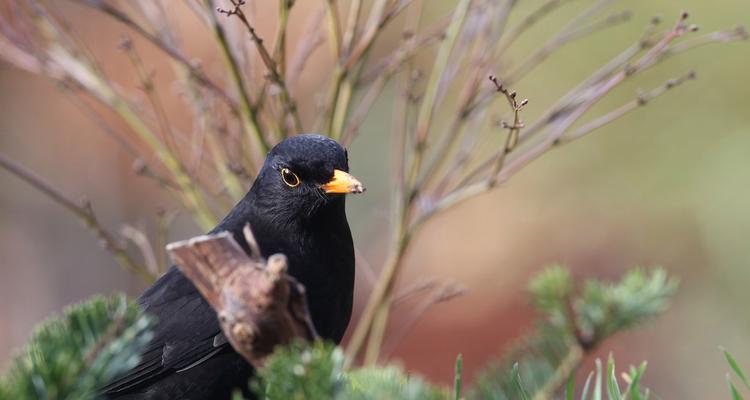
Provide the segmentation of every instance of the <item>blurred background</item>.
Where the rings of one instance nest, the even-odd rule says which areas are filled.
[[[620,367],[649,360],[645,384],[663,398],[720,398],[727,397],[720,344],[731,350],[738,359],[750,362],[750,318],[745,307],[750,300],[747,284],[750,280],[750,104],[750,46],[745,42],[706,46],[668,60],[610,94],[595,110],[608,110],[634,98],[638,88],[650,89],[693,68],[698,77],[583,139],[549,152],[501,187],[430,220],[407,254],[407,269],[399,282],[405,286],[429,277],[464,284],[467,294],[431,308],[405,336],[392,329],[385,349],[410,370],[445,384],[451,382],[454,357],[461,352],[468,377],[515,339],[532,329],[534,315],[525,289],[529,277],[551,263],[567,264],[581,282],[587,278],[617,279],[629,266],[664,266],[682,282],[673,307],[661,318],[602,343],[597,356],[613,351]],[[155,182],[133,174],[133,158],[86,116],[54,82],[0,61],[0,151],[39,174],[73,198],[89,198],[102,224],[116,231],[125,223],[153,231],[158,212],[177,208]],[[0,371],[6,366],[13,351],[23,345],[35,324],[66,306],[95,294],[123,291],[137,297],[145,284],[119,267],[78,220],[36,190],[4,171],[0,173]],[[684,8],[704,32],[750,23],[750,4],[745,0],[634,0],[615,4],[633,12],[631,21],[567,45],[513,87],[530,102],[525,119],[538,115],[557,97],[637,39],[652,16],[661,14],[669,25]],[[359,137],[349,148],[352,172],[364,182],[369,191],[348,201],[348,214],[359,256],[357,305],[360,310],[372,285],[367,270],[381,266],[388,244],[389,196],[387,154],[394,88],[388,85],[364,123]],[[90,9],[63,1],[57,5],[99,60],[109,76],[136,95],[134,70],[118,46],[127,28]],[[167,2],[170,15],[183,36],[185,50],[220,82],[228,81],[211,37],[183,4]],[[331,73],[324,46],[318,48],[293,88],[304,122],[314,119],[317,83]],[[173,85],[174,75],[157,49],[144,45],[140,50],[144,63],[153,67],[167,113],[175,124],[181,125],[187,113]],[[591,2],[580,0],[567,5],[522,37],[509,54],[527,54]],[[298,1],[291,14],[289,43],[292,48],[303,38],[305,17],[321,8],[318,1]],[[271,38],[276,21],[276,2],[252,2],[259,35]],[[201,233],[188,216],[179,215],[168,238],[183,239]],[[451,1],[434,1],[422,18],[436,20],[453,9]],[[520,1],[510,21],[538,6],[542,0]],[[399,39],[395,29],[378,44],[383,53]],[[394,327],[404,314],[396,307]],[[416,62],[430,63],[427,55]]]

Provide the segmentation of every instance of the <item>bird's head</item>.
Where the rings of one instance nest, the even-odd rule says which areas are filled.
[[[267,207],[272,208],[278,217],[287,217],[291,219],[313,216],[317,211],[330,204],[343,204],[343,198],[346,194],[360,193],[365,190],[362,184],[348,172],[348,159],[346,149],[332,139],[317,134],[304,134],[288,138],[278,144],[270,151],[254,185],[252,190],[257,195],[256,199]]]

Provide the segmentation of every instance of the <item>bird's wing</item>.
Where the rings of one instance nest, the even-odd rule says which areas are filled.
[[[135,388],[169,374],[178,373],[194,367],[209,359],[227,346],[227,341],[221,330],[214,311],[185,276],[174,266],[152,286],[144,292],[138,300],[145,312],[157,318],[154,336],[149,346],[143,353],[139,364],[125,375],[112,382],[102,389],[102,393],[111,394]]]

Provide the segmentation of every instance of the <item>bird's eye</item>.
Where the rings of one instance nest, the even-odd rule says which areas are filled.
[[[281,174],[282,178],[286,184],[290,187],[297,187],[301,182],[298,176],[288,168],[282,168],[281,170]]]

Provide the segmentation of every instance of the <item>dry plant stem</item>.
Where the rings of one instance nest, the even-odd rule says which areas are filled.
[[[143,122],[124,101],[118,98],[112,98],[110,105],[131,127],[137,134],[149,144],[161,161],[173,175],[176,184],[179,186],[181,195],[184,199],[184,203],[186,207],[191,213],[196,223],[203,229],[208,230],[215,226],[217,219],[205,201],[198,188],[196,188],[192,179],[183,168],[178,160],[155,136]]]
[[[396,72],[400,71],[405,63],[412,59],[416,55],[417,51],[438,42],[443,34],[443,30],[437,30],[421,38],[411,38],[401,47],[395,51],[393,55],[388,58],[384,64],[376,69],[377,75],[372,83],[370,83],[367,91],[360,101],[346,124],[346,129],[340,141],[345,146],[351,143],[355,139],[371,108],[388,82]],[[359,84],[364,84],[361,82],[374,78],[362,78]]]
[[[327,12],[327,22],[329,43],[331,47],[331,52],[335,60],[341,59],[341,38],[339,17],[336,0],[326,0]]]
[[[226,154],[218,137],[218,133],[213,130],[207,133],[206,138],[206,144],[219,174],[221,181],[226,188],[233,201],[239,201],[244,195],[246,191],[236,175],[230,169],[226,160]]]
[[[197,129],[204,132],[206,146],[210,154],[215,167],[219,175],[221,184],[222,184],[231,197],[233,202],[240,200],[244,195],[246,190],[237,175],[229,167],[229,158],[226,149],[222,143],[216,120],[215,112],[211,109],[201,91],[199,86],[191,79],[184,79],[189,77],[183,69],[179,69],[178,72],[183,74],[183,80],[186,87],[190,105],[194,110],[198,118],[197,123]]]
[[[159,276],[159,268],[155,253],[147,235],[141,230],[127,224],[121,227],[120,233],[123,237],[131,241],[139,250],[142,256],[146,268],[152,276]]]
[[[287,69],[286,56],[287,29],[290,12],[295,0],[279,0],[279,18],[274,41],[273,59],[275,59],[279,70],[283,73],[286,73]]]
[[[346,24],[341,42],[341,54],[344,54],[348,56],[354,42],[362,4],[362,0],[351,0],[349,3],[349,11]]]
[[[194,219],[202,228],[207,230],[212,228],[217,220],[190,176],[181,164],[177,155],[169,150],[159,138],[111,85],[109,81],[91,68],[90,64],[80,60],[70,50],[63,47],[50,45],[50,48],[42,48],[45,64],[37,67],[40,71],[55,70],[60,74],[59,79],[70,79],[88,91],[95,98],[118,114],[143,141],[147,144],[170,173],[180,190],[180,195],[186,208],[190,211]],[[34,20],[41,35],[53,43],[57,43],[59,38],[56,31],[43,16]]]
[[[567,93],[543,114],[537,121],[526,128],[519,138],[519,144],[523,144],[533,135],[546,127],[559,117],[569,110],[581,104],[587,97],[586,93],[597,84],[603,82],[605,79],[621,69],[641,51],[651,48],[655,43],[653,35],[661,21],[659,17],[654,17],[639,40],[619,54]]]
[[[410,211],[414,198],[411,194],[411,188],[416,182],[420,169],[428,132],[436,106],[435,102],[439,84],[448,63],[449,58],[469,10],[471,0],[462,0],[456,8],[450,24],[446,32],[446,38],[440,48],[419,110],[415,136],[415,147],[412,161],[409,171],[405,177],[406,190],[404,192],[405,198],[397,219],[396,244],[392,254],[384,267],[352,336],[348,349],[350,357],[355,358],[369,335],[369,340],[365,357],[365,364],[372,364],[376,362],[387,323],[391,297],[396,275],[402,263],[403,254],[409,243],[411,235],[407,231]]]
[[[404,302],[414,296],[422,293],[426,291],[430,291],[437,288],[439,284],[438,280],[432,279],[427,279],[427,280],[415,283],[409,287],[403,289],[399,292],[394,295],[392,301],[393,306],[399,305],[400,303]]]
[[[37,66],[27,65],[34,71],[45,73],[52,71],[49,76],[61,80],[72,81],[87,91],[96,99],[117,113],[154,152],[174,178],[176,184],[180,189],[183,204],[189,209],[198,224],[208,229],[215,224],[215,217],[203,199],[201,194],[193,184],[192,179],[184,169],[176,155],[169,150],[111,86],[108,81],[87,63],[81,60],[65,47],[48,45],[51,47],[36,49]],[[53,28],[48,16],[39,9],[35,21],[40,34],[52,43],[60,43],[65,41],[59,37],[61,32]],[[165,183],[170,181],[165,179]]]
[[[61,87],[61,91],[66,94],[66,98],[88,118],[98,125],[104,133],[110,137],[134,159],[144,159],[136,148],[132,145],[124,135],[113,127],[107,120],[80,96],[72,90],[75,90],[63,84]]]
[[[414,142],[415,148],[411,166],[406,176],[409,189],[409,203],[414,197],[414,188],[417,184],[422,165],[424,154],[426,150],[428,136],[432,122],[434,113],[438,106],[438,93],[444,83],[443,77],[460,32],[468,14],[471,0],[463,0],[457,6],[451,22],[446,31],[445,38],[440,47],[424,93],[418,114]]]
[[[628,64],[640,51],[652,48],[659,41],[653,38],[653,34],[660,22],[660,18],[653,18],[640,40],[619,54],[567,93],[535,121],[523,130],[519,137],[519,145],[526,143],[531,137],[555,123],[590,99],[595,94],[597,87],[609,77],[628,66]],[[745,30],[741,26],[733,30],[714,32],[681,42],[667,47],[655,58],[642,66],[640,70],[634,73],[640,72],[667,58],[706,44],[747,39]],[[493,163],[493,159],[491,158],[480,163],[466,175],[456,187],[462,187],[466,186]],[[481,187],[474,186],[467,194],[481,192]],[[486,96],[479,101],[483,104],[489,100],[490,96]],[[460,193],[460,196],[450,196],[452,200],[464,196]]]
[[[504,35],[501,43],[497,48],[493,57],[495,60],[499,59],[510,46],[525,32],[546,16],[549,15],[561,5],[570,1],[571,0],[548,0],[529,14],[516,25],[509,29],[508,33]]]
[[[525,151],[507,165],[497,174],[496,183],[502,183],[521,169],[555,145],[563,134],[574,123],[600,99],[627,78],[639,73],[649,66],[668,49],[669,44],[686,33],[696,29],[683,24],[688,15],[684,12],[676,26],[668,32],[648,51],[632,65],[592,88],[593,92],[587,100],[557,119],[551,124],[545,137],[542,141]],[[437,202],[435,206],[421,215],[419,219],[425,219],[436,212],[440,212],[492,188],[488,183],[489,180],[476,183],[457,189]]]
[[[603,29],[611,27],[629,20],[631,15],[627,12],[619,12],[609,16],[602,20],[585,26],[572,28],[563,31],[525,60],[514,69],[506,74],[504,80],[513,83],[517,82],[545,60],[558,49],[575,40],[589,35]]]
[[[276,31],[274,37],[272,57],[275,61],[278,69],[286,78],[286,86],[291,87],[290,81],[287,74],[286,43],[287,30],[290,11],[296,0],[279,0],[279,6],[278,21]],[[268,96],[267,91],[269,84],[269,80],[264,78],[260,91],[257,95],[257,100],[255,106],[256,112],[261,113]],[[276,140],[282,140],[284,137],[297,132],[290,132],[286,127],[286,112],[282,112],[279,116],[278,126]]]
[[[386,24],[394,18],[401,11],[410,4],[412,0],[398,0],[390,2],[386,0],[376,0],[372,7],[368,21],[363,34],[358,43],[353,48],[350,54],[346,54],[346,58],[339,59],[334,71],[332,90],[328,107],[328,117],[326,129],[330,136],[338,140],[344,135],[344,127],[349,113],[354,87],[359,78],[364,63],[375,40]],[[351,12],[360,11],[356,9]]]
[[[630,67],[612,76],[603,82],[596,85],[587,100],[552,124],[544,140],[523,153],[506,165],[492,178],[460,188],[437,201],[432,207],[418,214],[414,223],[408,224],[408,216],[403,219],[397,230],[398,238],[393,255],[388,259],[353,335],[348,350],[350,358],[356,357],[365,341],[369,337],[364,363],[369,364],[376,362],[386,324],[393,286],[406,249],[419,226],[432,215],[456,205],[465,200],[490,190],[497,184],[503,182],[530,162],[548,150],[574,122],[578,120],[590,107],[624,80],[652,64],[668,47],[673,40],[695,29],[684,25],[687,14],[683,14],[676,26]],[[430,110],[426,104],[430,104],[429,85],[423,101],[416,130],[416,147],[414,157],[419,158],[420,139],[426,136],[425,117]],[[407,177],[407,188],[411,186],[408,182],[413,182],[415,170],[413,162],[411,172]],[[407,212],[401,215],[407,215],[412,203],[407,200],[405,204]],[[440,56],[438,56],[434,72],[440,70]],[[445,41],[450,44],[450,38]]]
[[[176,49],[142,27],[120,10],[103,1],[87,0],[77,0],[76,2],[98,10],[131,28],[137,33],[152,43],[177,62],[183,65],[191,74],[196,80],[223,99],[233,110],[237,110],[238,106],[235,100],[226,93],[223,89],[200,70],[193,65],[188,58],[184,56]]]
[[[299,43],[292,59],[286,71],[287,82],[289,86],[294,86],[302,72],[307,62],[313,53],[324,41],[324,36],[319,28],[325,15],[325,9],[322,9],[308,18],[302,37],[308,38]]]
[[[641,94],[635,99],[595,119],[576,129],[568,135],[562,136],[556,143],[556,145],[566,144],[582,137],[595,130],[620,118],[635,109],[646,105],[652,100],[659,96],[689,80],[695,79],[695,73],[692,71],[681,77],[669,80],[664,84],[652,90],[647,93]]]
[[[290,116],[293,124],[292,130],[299,133],[302,129],[302,125],[295,102],[291,96],[284,79],[284,71],[280,69],[276,62],[264,45],[263,39],[259,37],[242,10],[241,6],[244,5],[244,0],[230,0],[234,7],[230,10],[224,10],[217,7],[217,12],[225,14],[228,16],[237,16],[247,30],[256,46],[262,61],[268,70],[270,79],[279,87],[282,105],[284,109],[284,113]],[[281,129],[283,130],[287,129],[285,125]]]
[[[474,18],[481,18],[473,23],[477,38],[470,37],[463,39],[474,42],[472,54],[465,56],[470,59],[468,63],[470,76],[460,93],[457,111],[454,115],[447,131],[443,134],[438,143],[432,157],[422,176],[412,190],[413,194],[419,193],[433,181],[443,169],[456,143],[466,132],[466,125],[474,116],[471,109],[482,86],[486,72],[492,61],[492,56],[489,51],[502,36],[508,19],[515,2],[507,0],[495,9],[491,7],[485,10],[478,10],[474,12],[483,14]]]
[[[270,146],[263,135],[263,130],[260,124],[259,119],[252,105],[251,100],[246,88],[241,70],[236,58],[233,53],[223,26],[219,22],[214,12],[214,0],[205,0],[206,6],[214,36],[220,47],[224,59],[229,69],[230,74],[234,82],[234,86],[239,93],[240,99],[239,115],[240,115],[244,131],[248,133],[253,145],[252,153],[243,150],[243,154],[252,154],[248,167],[252,167],[251,170],[257,170],[263,156],[270,148]]]
[[[152,108],[155,112],[157,121],[162,132],[163,139],[167,146],[173,153],[177,154],[179,150],[175,142],[175,137],[163,106],[158,95],[155,83],[153,79],[152,73],[147,72],[142,60],[130,39],[127,38],[121,43],[120,47],[129,57],[139,79],[141,84],[141,88],[148,98]]]
[[[156,278],[131,258],[109,231],[100,224],[95,215],[90,204],[86,201],[79,204],[68,197],[56,188],[32,172],[11,160],[4,155],[0,153],[0,167],[29,184],[66,209],[82,221],[86,227],[92,231],[99,239],[103,247],[112,254],[116,262],[126,269],[134,273],[146,282],[151,282]]]
[[[170,265],[169,257],[166,251],[166,246],[168,242],[169,233],[175,220],[179,213],[175,211],[160,210],[158,213],[158,220],[157,229],[154,248],[159,249],[158,258],[158,276],[165,272]]]
[[[520,131],[524,125],[520,118],[520,112],[524,106],[528,104],[528,100],[525,99],[520,102],[516,100],[517,95],[515,91],[511,91],[500,84],[495,76],[490,76],[489,79],[495,86],[497,91],[503,94],[507,101],[513,113],[514,117],[513,125],[509,125],[504,122],[502,124],[508,131],[504,147],[500,150],[496,161],[489,178],[489,186],[494,187],[496,183],[496,179],[497,175],[503,167],[506,158],[509,153],[514,150],[517,144]]]

